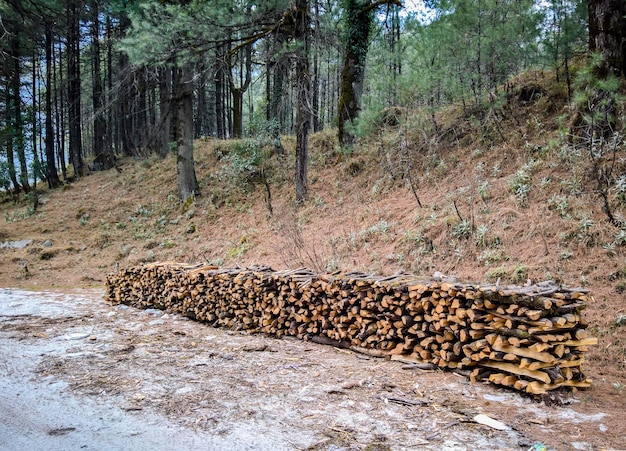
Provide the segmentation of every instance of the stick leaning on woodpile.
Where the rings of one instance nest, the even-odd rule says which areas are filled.
[[[588,345],[597,345],[597,339],[589,336],[581,313],[589,299],[588,290],[568,289],[549,281],[526,287],[464,284],[444,279],[422,281],[405,274],[388,277],[378,277],[361,273],[316,274],[306,269],[275,271],[268,267],[225,269],[209,266],[164,262],[123,269],[107,277],[107,300],[116,304],[123,303],[139,308],[159,308],[217,326],[243,329],[275,336],[285,335],[367,350],[399,360],[430,363],[439,367],[468,370],[471,381],[486,380],[532,394],[542,394],[560,387],[587,388],[592,383],[581,371]]]

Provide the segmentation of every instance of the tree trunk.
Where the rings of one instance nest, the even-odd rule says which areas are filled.
[[[280,125],[280,129],[284,131],[286,130],[286,114],[284,91],[284,82],[287,69],[285,62],[286,61],[280,60],[275,64],[274,70],[272,95],[270,109],[271,110],[270,114],[273,119],[277,120]]]
[[[216,100],[215,83],[207,78],[206,84],[207,96],[208,96],[207,103],[207,131],[208,135],[214,137],[218,135],[217,128],[217,123]]]
[[[9,133],[6,141],[7,145],[6,149],[8,170],[8,174],[13,187],[13,192],[16,194],[21,191],[21,186],[18,181],[15,166],[13,143],[13,134]],[[10,124],[12,120],[13,110],[11,95],[10,96],[11,88],[9,84],[9,80],[7,80],[6,91],[8,94],[8,103],[6,111],[6,116],[5,123]]]
[[[84,175],[84,167],[82,151],[81,116],[81,89],[80,66],[80,12],[77,3],[72,1],[68,5],[68,28],[67,43],[68,73],[68,97],[69,149],[75,176],[79,177]]]
[[[163,67],[159,69],[159,125],[160,134],[159,155],[161,158],[165,158],[170,151],[170,144],[172,136],[171,124],[172,116],[172,70],[168,67]]]
[[[13,123],[13,133],[20,169],[20,181],[22,189],[26,192],[30,192],[30,187],[28,179],[28,171],[25,153],[24,130],[23,125],[21,103],[21,94],[20,90],[21,86],[20,49],[20,39],[18,34],[14,34],[11,38],[11,46],[10,53],[13,64],[12,83],[12,112],[11,116]]]
[[[235,139],[241,139],[243,135],[243,92],[240,88],[236,88],[232,83],[230,88],[232,95],[232,104],[233,126],[233,134]]]
[[[265,66],[265,118],[268,123],[272,119],[271,114],[271,107],[270,107],[272,98],[271,89],[271,69],[273,65],[272,60],[272,53],[271,51],[272,47],[270,39],[265,39],[265,47],[266,45],[265,54],[266,57]]]
[[[380,5],[391,4],[402,6],[400,0],[379,0],[374,2],[359,0],[345,0],[345,56],[341,74],[340,93],[338,104],[338,135],[340,146],[351,146],[354,141],[354,135],[346,127],[347,123],[353,125],[359,114],[360,110],[365,70],[365,65],[369,44],[369,39],[375,12]]]
[[[134,87],[134,74],[124,75],[131,71],[129,60],[126,54],[120,54],[120,73],[124,77],[120,85],[121,90],[118,98],[120,113],[118,120],[120,147],[124,155],[130,156],[134,155],[133,130],[133,104],[136,94]]]
[[[270,97],[269,114],[271,119],[275,120],[279,124],[278,133],[287,131],[286,122],[287,122],[286,113],[287,109],[285,107],[286,102],[285,97],[285,81],[288,71],[288,62],[282,54],[285,37],[282,33],[278,33],[275,37],[275,52],[278,56],[273,65],[273,80]]]
[[[55,163],[56,159],[54,144],[54,135],[52,111],[52,100],[51,96],[52,86],[52,53],[53,41],[52,24],[46,21],[45,30],[46,76],[45,105],[45,144],[46,166],[46,176],[49,188],[54,188],[60,186],[61,182],[58,176],[57,168]]]
[[[93,143],[94,163],[93,168],[96,170],[104,170],[112,168],[115,164],[114,156],[110,148],[105,148],[105,141],[107,128],[104,114],[103,103],[103,86],[101,76],[100,37],[99,12],[98,4],[100,0],[91,0],[91,27],[93,86],[92,92],[93,114],[94,118],[93,127]]]
[[[148,125],[147,104],[147,71],[144,66],[136,71],[136,81],[135,83],[137,87],[136,93],[136,97],[134,105],[134,116],[132,137],[135,149],[141,154],[145,154],[149,134],[147,126]]]
[[[117,150],[115,146],[116,144],[114,140],[113,125],[114,121],[113,117],[115,110],[114,104],[112,96],[113,90],[113,44],[112,23],[110,14],[106,14],[106,21],[105,30],[106,36],[106,43],[107,67],[106,71],[107,91],[107,107],[106,134],[105,145],[110,151],[112,155],[115,155]]]
[[[223,65],[218,58],[217,67],[215,73],[214,83],[215,85],[215,100],[216,122],[216,134],[219,139],[224,139],[226,135],[225,130],[224,105],[224,86],[223,81],[224,77],[223,72]]]
[[[45,174],[42,167],[38,152],[38,139],[41,135],[37,128],[38,117],[39,109],[37,100],[38,94],[38,86],[37,69],[40,65],[40,61],[38,59],[38,53],[39,49],[35,47],[32,62],[32,86],[32,134],[31,138],[33,159],[32,173],[33,179],[33,189],[36,193],[37,188],[38,178],[45,182]]]
[[[195,127],[194,138],[200,138],[209,134],[208,119],[208,108],[206,90],[206,82],[207,80],[204,62],[198,65],[198,69],[200,73],[196,87],[196,117],[194,123]]]
[[[623,0],[587,0],[589,23],[589,48],[591,52],[597,52],[602,54],[606,67],[603,69],[612,73],[618,76],[622,74],[626,75],[626,2]]]
[[[315,10],[314,20],[315,24],[314,29],[314,34],[313,69],[312,98],[312,122],[313,132],[317,132],[321,130],[320,117],[320,101],[319,97],[320,85],[320,65],[319,56],[321,49],[321,27],[319,15],[319,1],[314,1],[314,12]]]
[[[296,66],[297,98],[297,108],[296,131],[297,136],[296,147],[295,179],[296,191],[296,203],[300,204],[306,200],[308,188],[307,183],[308,155],[308,137],[311,113],[310,108],[310,83],[308,55],[309,51],[309,38],[310,20],[308,0],[296,0],[294,36],[299,45]]]
[[[369,38],[373,20],[373,12],[372,8],[366,8],[367,2],[356,0],[347,0],[345,13],[346,25],[345,57],[341,74],[340,96],[338,106],[338,138],[341,146],[351,146],[354,141],[354,136],[351,131],[346,129],[346,125],[353,124],[360,112],[360,103],[364,80],[365,62],[369,44]]]
[[[177,126],[178,136],[177,143],[178,147],[177,166],[177,174],[179,199],[182,202],[186,201],[190,196],[199,194],[199,190],[195,172],[193,150],[193,76],[191,67],[188,63],[176,71],[179,78],[177,84],[177,99],[178,105]]]
[[[65,154],[65,119],[63,106],[65,102],[63,92],[63,80],[62,53],[59,45],[59,63],[58,78],[59,82],[55,86],[54,96],[56,129],[57,159],[62,172],[63,180],[67,180],[67,170]],[[57,68],[55,51],[56,47],[53,42],[52,46],[53,54],[53,75],[55,80],[57,80]]]
[[[229,67],[229,85],[232,96],[233,133],[235,138],[240,139],[243,135],[243,96],[251,83],[252,61],[252,45],[248,45],[244,47],[243,52],[245,60],[241,66],[246,66],[244,71],[244,67],[240,67],[240,72],[245,72],[240,74],[240,85],[237,87],[234,81],[235,77],[233,70],[234,65],[230,61],[230,55],[227,59]]]

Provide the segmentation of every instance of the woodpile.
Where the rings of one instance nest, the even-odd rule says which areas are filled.
[[[567,289],[550,281],[526,287],[464,284],[449,280],[420,281],[405,274],[388,277],[377,277],[360,273],[339,273],[320,275],[305,269],[278,271],[265,267],[222,269],[212,266],[189,265],[167,262],[124,269],[107,277],[107,300],[140,308],[158,308],[218,326],[265,333],[274,336],[288,336],[346,347],[409,362],[426,363],[463,372],[473,381],[486,380],[532,394],[541,394],[560,387],[586,388],[592,382],[583,375],[582,366],[588,346],[597,344],[597,339],[589,336],[581,312],[590,297],[585,289]]]

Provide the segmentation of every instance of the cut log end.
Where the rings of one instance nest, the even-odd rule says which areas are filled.
[[[221,269],[215,266],[195,265],[173,262],[159,262],[142,266],[122,269],[108,276],[105,301],[113,305],[123,303],[139,308],[158,308],[216,326],[259,332],[278,337],[290,336],[378,357],[385,357],[423,369],[443,368],[467,374],[472,381],[487,381],[534,395],[565,387],[573,390],[589,387],[591,383],[581,371],[587,346],[597,345],[597,338],[588,336],[587,325],[581,313],[589,296],[585,290],[570,290],[549,282],[526,287],[480,286],[445,280],[420,281],[406,273],[383,278],[361,273],[338,273],[318,275],[306,269],[275,271],[268,267]]]

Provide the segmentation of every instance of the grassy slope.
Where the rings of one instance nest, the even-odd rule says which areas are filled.
[[[196,147],[197,172],[203,194],[185,209],[176,200],[175,159],[122,160],[121,171],[95,173],[61,189],[41,195],[41,205],[34,215],[24,198],[17,205],[7,199],[1,204],[0,241],[31,238],[36,241],[25,250],[0,250],[0,286],[63,288],[102,285],[105,274],[120,266],[165,260],[214,262],[225,266],[264,264],[279,268],[306,266],[319,271],[341,269],[387,274],[402,271],[429,276],[437,270],[465,281],[496,281],[520,283],[553,279],[571,286],[587,285],[596,298],[586,313],[602,343],[590,353],[590,374],[611,393],[613,383],[626,383],[626,322],[623,290],[626,284],[625,246],[606,249],[619,231],[608,223],[596,195],[586,159],[561,146],[559,116],[570,114],[561,87],[539,74],[526,74],[511,89],[510,101],[500,108],[464,115],[450,108],[436,118],[440,133],[434,138],[432,120],[416,112],[397,110],[405,119],[402,126],[383,126],[347,155],[338,150],[331,131],[311,137],[310,200],[298,209],[293,208],[293,138],[283,138],[288,156],[271,158],[266,169],[272,192],[273,216],[269,216],[263,184],[234,183],[233,173],[215,176],[224,161],[216,156],[233,150],[234,142],[198,141]],[[527,104],[517,98],[520,85],[542,83],[548,94]],[[527,199],[513,193],[511,185],[528,188]],[[420,207],[405,175],[408,165]]]

